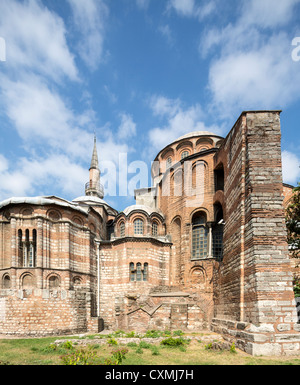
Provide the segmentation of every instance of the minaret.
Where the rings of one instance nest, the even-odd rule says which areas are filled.
[[[91,163],[89,170],[89,181],[85,186],[85,195],[90,196],[94,196],[98,197],[102,199],[104,196],[103,186],[100,183],[100,171],[98,163],[98,158],[96,142],[96,136],[94,136],[94,145]]]

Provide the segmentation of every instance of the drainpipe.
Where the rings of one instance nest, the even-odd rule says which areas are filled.
[[[100,240],[95,240],[95,242],[97,250],[97,316],[99,319],[100,315]]]

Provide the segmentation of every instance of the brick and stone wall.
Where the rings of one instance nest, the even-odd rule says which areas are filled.
[[[294,352],[299,350],[300,336],[296,313],[292,282],[292,274],[287,245],[283,206],[283,193],[281,167],[281,154],[280,111],[272,112],[249,112],[243,113],[225,140],[219,152],[216,156],[215,163],[223,162],[225,173],[224,197],[226,202],[224,237],[224,260],[220,263],[216,262],[214,286],[215,309],[215,318],[212,324],[213,328],[235,338],[248,351],[252,351],[256,354]],[[247,332],[240,332],[246,328]]]

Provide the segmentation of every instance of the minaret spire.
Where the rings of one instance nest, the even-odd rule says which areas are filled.
[[[89,196],[94,196],[98,197],[102,199],[104,195],[103,188],[103,187],[100,183],[100,172],[98,160],[97,146],[96,139],[96,135],[94,132],[94,144],[92,158],[90,167],[89,172],[89,182],[86,184],[85,189],[85,194]]]
[[[94,133],[94,145],[92,157],[90,169],[95,168],[93,169],[97,169],[99,168],[98,163],[97,145],[96,142],[96,136]]]

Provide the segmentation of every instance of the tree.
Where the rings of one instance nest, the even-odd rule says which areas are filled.
[[[293,257],[300,258],[300,181],[297,186],[293,191],[294,193],[288,206],[286,210],[286,222],[288,233],[288,238],[289,248],[292,253]]]
[[[293,257],[300,259],[300,182],[297,187],[293,190],[294,193],[288,206],[286,210],[286,222],[288,233],[288,239],[289,249],[291,252]],[[294,292],[296,297],[300,297],[300,277],[296,274],[294,277]]]

